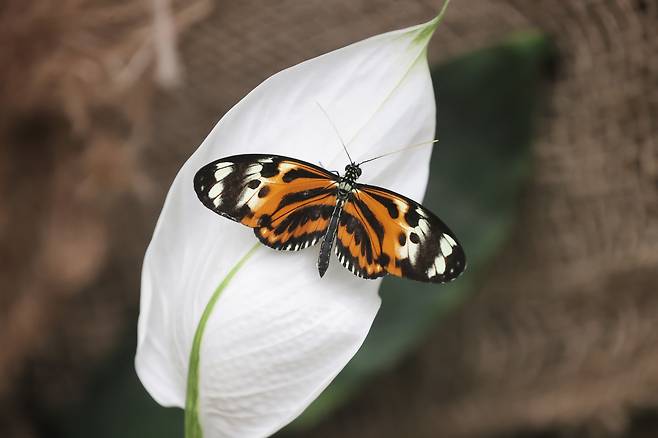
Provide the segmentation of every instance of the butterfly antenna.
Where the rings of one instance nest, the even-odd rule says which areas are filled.
[[[338,130],[331,119],[328,114],[318,101],[316,101],[316,103],[332,126],[346,153],[350,162],[350,163],[354,164],[354,162],[351,158],[351,157],[343,140]]]
[[[363,161],[357,164],[360,166],[365,163],[373,161],[378,159],[405,151],[411,149],[432,144],[438,142],[438,139],[434,139],[436,140],[428,141],[412,145],[393,151],[374,157]]]

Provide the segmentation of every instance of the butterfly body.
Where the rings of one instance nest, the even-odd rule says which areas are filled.
[[[345,169],[346,173],[340,180],[337,187],[337,202],[330,218],[330,222],[323,240],[321,246],[317,264],[320,277],[323,277],[329,265],[331,251],[336,237],[336,234],[345,203],[349,200],[356,186],[356,181],[362,172],[358,165],[350,164]]]
[[[387,274],[428,282],[446,282],[454,279],[464,270],[466,262],[463,250],[453,233],[432,213],[411,199],[382,188],[356,183],[362,172],[357,163],[347,165],[343,176],[332,173],[318,166],[296,159],[275,155],[247,154],[220,159],[204,166],[195,174],[194,187],[198,197],[205,206],[216,213],[254,229],[254,233],[263,244],[278,250],[299,250],[322,241],[318,261],[318,270],[322,278],[329,265],[331,251],[334,246],[340,263],[360,278],[377,278]]]

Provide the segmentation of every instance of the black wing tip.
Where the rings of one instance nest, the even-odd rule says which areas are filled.
[[[203,194],[205,189],[205,184],[209,182],[209,177],[208,179],[209,174],[207,170],[213,163],[209,163],[200,168],[195,174],[193,179],[193,183],[194,189],[197,194],[200,198]]]
[[[446,267],[447,271],[444,275],[440,276],[440,280],[437,282],[444,283],[451,282],[455,280],[461,276],[466,271],[467,265],[465,254],[461,246],[457,246],[453,251],[456,253],[450,258],[450,265]]]
[[[193,184],[194,190],[199,200],[204,206],[214,211],[215,209],[211,199],[207,196],[208,186],[211,182],[207,170],[208,164],[197,171],[195,175],[193,180]]]

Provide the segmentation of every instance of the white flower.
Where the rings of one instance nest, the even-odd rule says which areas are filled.
[[[290,156],[342,171],[348,161],[333,128],[316,103],[321,104],[347,144],[352,157],[357,161],[408,145],[433,139],[435,126],[435,102],[426,57],[426,45],[440,17],[426,24],[379,35],[302,63],[270,77],[231,109],[184,165],[172,184],[144,259],[136,363],[137,374],[152,397],[163,406],[185,407],[190,355],[199,320],[218,285],[226,280],[214,310],[208,316],[198,352],[198,399],[192,396],[192,407],[205,437],[257,437],[270,435],[297,417],[340,371],[362,344],[381,303],[377,292],[380,281],[359,279],[342,267],[334,256],[328,274],[321,280],[316,269],[318,246],[298,252],[278,252],[262,246],[227,278],[228,274],[257,241],[250,229],[210,212],[198,200],[193,189],[193,175],[203,165],[221,157],[245,153],[269,153]],[[360,182],[380,185],[420,201],[426,188],[431,146],[365,164]]]

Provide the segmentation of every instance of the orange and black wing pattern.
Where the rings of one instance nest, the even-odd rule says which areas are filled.
[[[420,281],[441,283],[453,280],[464,271],[466,263],[464,251],[453,233],[439,218],[419,204],[410,199],[380,187],[359,184],[352,193],[349,201],[345,204],[338,228],[336,243],[336,253],[341,263],[355,275],[365,278],[376,278],[388,274]]]
[[[219,159],[204,166],[195,175],[194,186],[197,196],[206,207],[218,214],[253,228],[256,235],[263,244],[278,250],[300,250],[321,241],[328,226],[330,217],[336,204],[336,188],[339,180],[336,175],[310,163],[277,155],[246,154]]]

